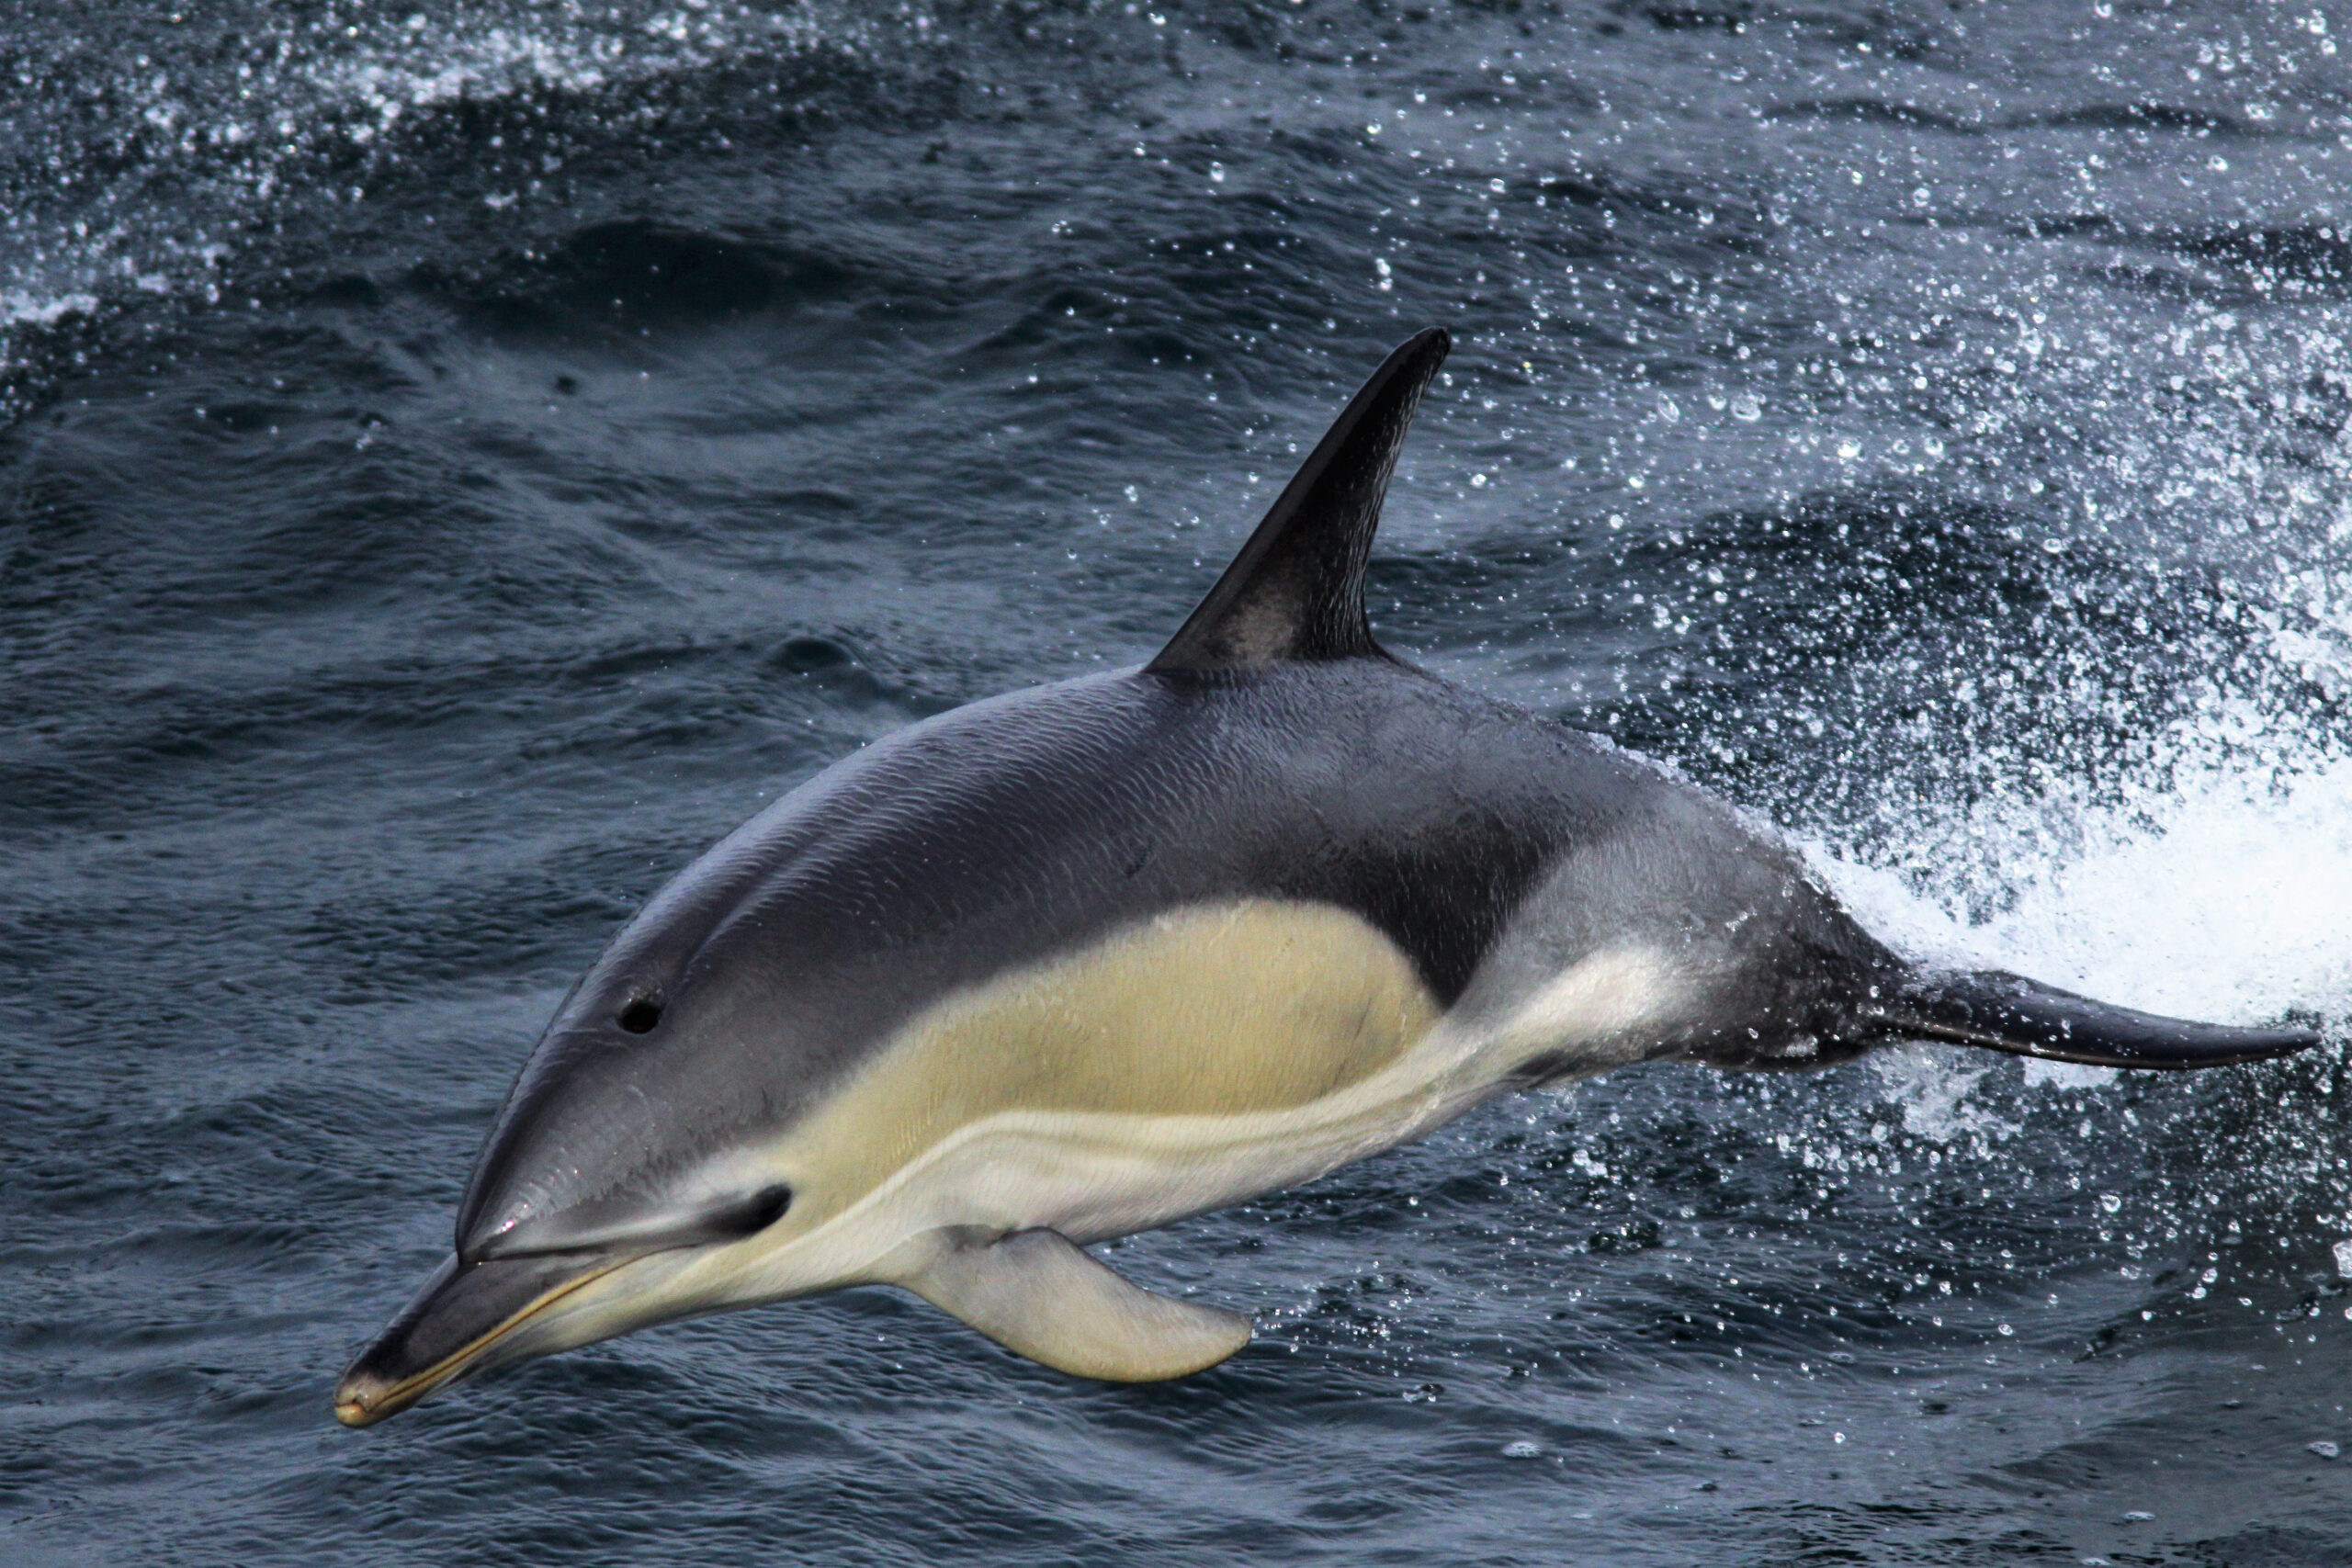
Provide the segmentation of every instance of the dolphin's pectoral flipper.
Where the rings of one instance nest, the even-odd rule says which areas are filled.
[[[1222,1362],[1249,1342],[1253,1325],[1245,1315],[1155,1294],[1130,1283],[1056,1231],[1032,1228],[989,1241],[951,1246],[920,1273],[899,1281],[914,1292],[1016,1353],[1061,1371],[1113,1382],[1151,1382],[1181,1377]]]
[[[2239,1028],[2182,1021],[2117,1007],[2001,971],[1921,974],[1903,982],[1875,1010],[1875,1017],[1894,1032],[1910,1033],[2048,1059],[2109,1066],[2178,1070],[2255,1061],[2292,1054],[2320,1043],[2318,1032],[2301,1028]]]

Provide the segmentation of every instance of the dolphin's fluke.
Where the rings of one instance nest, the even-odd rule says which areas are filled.
[[[1016,1353],[1068,1373],[1114,1382],[1151,1382],[1182,1377],[1225,1360],[1250,1341],[1250,1319],[1221,1309],[1176,1301],[1134,1286],[1056,1231],[1033,1228],[989,1241],[951,1246],[920,1273],[902,1281],[906,1287]]]
[[[1911,1033],[2041,1058],[2107,1066],[2181,1070],[2267,1059],[2300,1052],[2321,1043],[2319,1033],[2303,1028],[2239,1028],[2177,1020],[2114,1006],[2000,971],[1924,973],[1900,985],[1876,1013],[1893,1032]]]
[[[1427,385],[1449,352],[1452,340],[1442,329],[1419,332],[1392,353],[1331,426],[1226,571],[1148,670],[1156,673],[1246,669],[1287,660],[1377,656],[1364,605],[1363,581],[1370,548],[1396,456]]]

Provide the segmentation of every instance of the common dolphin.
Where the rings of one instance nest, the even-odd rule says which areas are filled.
[[[2309,1030],[2220,1028],[2117,1009],[2007,974],[1918,968],[1862,931],[1785,843],[1691,785],[1602,739],[1479,695],[1386,653],[1368,626],[1363,572],[1396,451],[1450,339],[1430,329],[1397,347],[1343,412],[1204,600],[1148,664],[987,699],[905,728],[816,775],[708,851],[635,915],[560,1007],[498,1114],[458,1210],[453,1252],[341,1381],[334,1413],[353,1427],[382,1420],[460,1376],[686,1315],[873,1283],[904,1287],[1022,1356],[1092,1379],[1165,1380],[1215,1365],[1248,1342],[1246,1316],[1142,1291],[1083,1248],[1296,1183],[1415,1137],[1500,1093],[1663,1058],[1745,1069],[1824,1066],[1892,1040],[1929,1037],[2064,1061],[2170,1069],[2252,1061],[2314,1045]]]

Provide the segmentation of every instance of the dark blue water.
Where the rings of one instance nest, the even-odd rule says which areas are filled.
[[[1405,3],[739,5],[15,3],[0,55],[0,1558],[13,1563],[2346,1563],[2351,1557],[2352,1451],[2352,53],[2341,7],[2294,4]],[[569,980],[661,880],[775,793],[891,728],[973,697],[1148,656],[1384,349],[1431,322],[1460,341],[1400,472],[1374,577],[1381,635],[1442,671],[1645,749],[1789,829],[1890,937],[2175,1013],[2322,1021],[2331,1044],[2297,1061],[2176,1079],[1905,1050],[1815,1077],[1755,1080],[1664,1066],[1491,1108],[1412,1150],[1114,1248],[1123,1270],[1257,1314],[1260,1340],[1222,1369],[1165,1387],[1092,1386],[1016,1360],[912,1300],[876,1290],[660,1329],[487,1378],[366,1434],[331,1422],[332,1379],[446,1247],[460,1180],[506,1082]]]

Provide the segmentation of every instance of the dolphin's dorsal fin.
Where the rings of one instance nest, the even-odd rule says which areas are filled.
[[[902,1283],[919,1295],[1020,1355],[1065,1372],[1113,1382],[1150,1382],[1178,1377],[1216,1365],[1239,1349],[1251,1337],[1250,1319],[1221,1309],[1181,1302],[1134,1286],[1056,1231],[1034,1228],[990,1240],[953,1243]]]
[[[1364,575],[1385,491],[1397,454],[1426,387],[1447,355],[1452,340],[1442,328],[1419,332],[1395,350],[1358,393],[1313,451],[1227,570],[1147,671],[1156,672],[1242,670],[1290,660],[1329,660],[1381,654],[1371,634],[1364,602]]]

